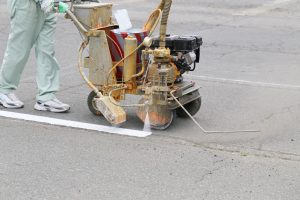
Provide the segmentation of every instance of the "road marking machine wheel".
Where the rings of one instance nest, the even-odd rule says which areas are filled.
[[[97,95],[93,90],[88,96],[87,101],[88,107],[91,112],[95,115],[97,116],[101,116],[103,114],[98,110],[95,99],[97,96]]]
[[[147,105],[146,101],[145,99],[141,99],[139,103],[142,104],[140,105],[145,104],[145,106],[140,106],[136,111],[136,113],[139,118],[143,123],[144,121],[145,126],[148,126],[152,129],[161,130],[165,130],[170,127],[172,123],[175,119],[176,117],[176,110],[169,109],[168,106],[164,105]]]
[[[193,116],[200,110],[201,106],[201,97],[197,98],[199,99],[194,100],[191,102],[184,105],[184,108]],[[176,109],[176,113],[178,117],[184,118],[188,118],[189,117],[185,111],[180,107]]]

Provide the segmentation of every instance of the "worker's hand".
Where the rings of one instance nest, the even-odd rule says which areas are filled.
[[[54,11],[54,0],[39,0],[40,6],[41,6],[41,10],[46,14],[48,14]]]
[[[68,4],[61,2],[59,2],[58,9],[58,13],[65,13],[69,8]]]

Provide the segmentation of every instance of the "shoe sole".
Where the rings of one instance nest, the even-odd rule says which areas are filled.
[[[6,108],[13,109],[19,109],[24,107],[24,105],[20,106],[13,106],[1,101],[0,99],[0,105],[1,105]]]
[[[34,107],[35,110],[42,111],[46,111],[56,113],[65,113],[69,111],[70,109],[70,108],[62,110],[61,109],[57,109],[52,107],[48,107],[42,106],[36,103]]]

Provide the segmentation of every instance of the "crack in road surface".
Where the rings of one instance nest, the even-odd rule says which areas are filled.
[[[245,148],[237,146],[231,145],[233,146],[226,146],[216,143],[197,143],[193,141],[191,141],[187,139],[178,138],[173,136],[169,136],[155,135],[155,136],[166,139],[165,142],[169,140],[169,142],[173,142],[178,145],[189,145],[197,148],[197,147],[209,150],[218,151],[218,152],[233,153],[238,154],[242,156],[253,156],[262,158],[277,159],[283,160],[300,162],[300,154],[295,154],[276,151],[272,151],[253,148]]]

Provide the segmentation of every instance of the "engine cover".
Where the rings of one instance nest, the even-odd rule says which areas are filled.
[[[180,36],[176,35],[170,36],[170,35],[166,37],[166,48],[169,48],[173,53],[176,52],[189,52],[194,51],[200,48],[200,47],[203,43],[202,37],[198,36]],[[159,38],[157,37],[155,38],[153,38],[152,48],[158,48],[159,46]]]

